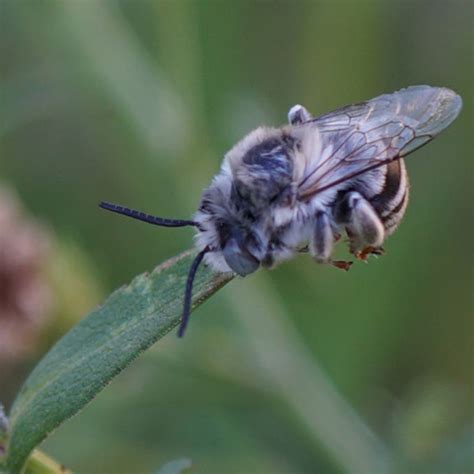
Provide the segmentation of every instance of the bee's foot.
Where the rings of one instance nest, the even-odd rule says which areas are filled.
[[[353,263],[352,261],[335,260],[330,263],[335,267],[345,271],[349,271],[350,268]]]
[[[372,252],[370,253],[375,256],[377,256],[375,257],[381,256],[385,254],[385,249],[381,247],[377,247],[379,248],[373,248]]]
[[[381,247],[376,247],[368,246],[363,249],[354,253],[355,257],[359,260],[366,262],[368,258],[369,255],[381,256],[385,253],[384,249]]]

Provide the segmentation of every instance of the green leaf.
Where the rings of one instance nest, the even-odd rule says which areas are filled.
[[[171,461],[162,466],[155,474],[181,474],[185,471],[191,468],[192,464],[191,460],[186,458],[181,458],[183,459],[179,459]]]
[[[179,323],[183,302],[183,290],[194,252],[186,252],[158,266],[152,273],[138,276],[130,284],[115,291],[104,304],[93,311],[58,342],[40,362],[29,376],[13,404],[10,420],[10,439],[7,447],[6,468],[10,474],[19,473],[29,454],[53,430],[81,409],[136,357]],[[193,306],[197,307],[232,278],[231,274],[218,274],[203,266],[196,276],[194,287]]]

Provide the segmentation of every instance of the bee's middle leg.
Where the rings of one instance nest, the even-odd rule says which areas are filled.
[[[331,225],[331,221],[329,216],[326,212],[318,211],[315,217],[315,222],[312,237],[309,248],[311,254],[318,263],[326,263],[331,264],[336,267],[348,271],[352,263],[351,262],[332,260],[331,257],[335,241],[337,241],[339,237],[334,231]]]
[[[352,191],[345,194],[335,206],[335,218],[338,223],[345,226],[350,241],[349,248],[350,252],[355,255],[358,259],[366,260],[369,254],[376,254],[380,255],[383,251],[381,247],[385,237],[385,230],[382,222],[371,204],[358,192]]]

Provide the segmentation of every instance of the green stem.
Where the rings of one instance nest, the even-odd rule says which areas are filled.
[[[72,471],[68,469],[47,455],[43,452],[37,449],[35,449],[29,458],[26,464],[24,474],[72,474]]]

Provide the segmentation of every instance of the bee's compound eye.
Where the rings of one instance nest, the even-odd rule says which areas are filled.
[[[223,254],[227,264],[236,273],[241,276],[245,276],[256,271],[259,266],[259,261],[247,251],[239,246],[235,238],[231,238],[226,243],[223,250]]]

